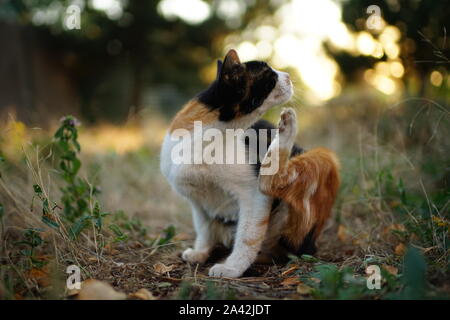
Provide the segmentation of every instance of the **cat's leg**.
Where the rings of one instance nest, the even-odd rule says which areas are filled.
[[[194,245],[194,248],[189,248],[185,250],[182,254],[182,259],[189,262],[194,263],[204,263],[208,258],[215,244],[214,241],[214,237],[211,233],[210,227],[211,221],[204,210],[197,203],[192,203],[192,208],[193,222],[196,233],[196,237]]]
[[[271,202],[271,198],[264,195],[254,186],[250,189],[246,190],[240,190],[239,206],[240,208],[239,218],[234,245],[232,252],[225,262],[214,265],[209,272],[210,276],[235,278],[241,276],[255,260],[265,236],[270,216]]]
[[[236,277],[241,276],[255,260],[265,238],[270,218],[270,214],[272,198],[252,186],[246,188],[238,184],[229,190],[240,190],[236,193],[239,198],[239,205],[240,211],[238,224],[233,251],[224,263],[214,265],[209,272],[209,276]],[[289,159],[289,155],[294,143],[296,134],[296,116],[293,109],[289,108],[283,110],[279,127],[279,133],[275,138],[270,147],[268,152],[270,152],[275,156],[271,161],[279,161],[284,163],[280,165],[280,170],[284,170]]]

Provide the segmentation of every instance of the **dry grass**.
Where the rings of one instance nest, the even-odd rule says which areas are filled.
[[[342,175],[344,179],[333,217],[320,239],[317,257],[320,261],[307,261],[295,259],[288,265],[255,265],[240,279],[217,279],[206,277],[212,261],[201,267],[187,264],[180,259],[180,252],[191,244],[194,236],[189,209],[185,201],[175,195],[159,172],[159,146],[163,122],[134,126],[128,130],[105,126],[81,132],[83,166],[81,176],[100,185],[102,192],[98,200],[108,212],[124,211],[128,217],[135,217],[148,229],[145,235],[133,230],[125,242],[114,242],[112,232],[105,227],[101,233],[89,228],[75,241],[71,240],[66,230],[53,230],[41,222],[39,202],[35,200],[32,211],[33,184],[41,185],[49,199],[58,203],[60,195],[55,163],[48,134],[40,131],[14,128],[10,124],[0,133],[2,153],[8,160],[1,170],[0,189],[0,202],[5,208],[1,232],[2,244],[0,251],[0,298],[65,298],[68,292],[64,287],[66,266],[76,264],[82,267],[83,279],[92,278],[106,281],[121,291],[131,293],[145,287],[158,298],[201,298],[292,298],[297,299],[323,297],[299,290],[298,283],[308,283],[305,277],[314,280],[314,269],[319,264],[335,264],[340,271],[349,266],[358,277],[365,275],[365,266],[374,263],[391,267],[401,274],[403,266],[403,253],[400,245],[410,244],[421,249],[429,261],[428,282],[435,296],[444,296],[449,293],[448,250],[448,233],[442,238],[432,224],[434,241],[431,245],[405,226],[407,221],[420,227],[418,211],[402,204],[397,193],[389,189],[380,177],[388,173],[395,177],[402,177],[407,192],[427,200],[431,212],[444,222],[449,221],[449,199],[444,200],[444,205],[432,203],[432,195],[438,188],[439,181],[423,170],[423,155],[431,150],[436,157],[436,170],[441,169],[439,159],[449,153],[446,131],[442,128],[418,131],[420,135],[412,138],[405,134],[407,120],[400,121],[395,110],[380,115],[380,108],[358,98],[359,103],[366,106],[361,112],[346,101],[335,101],[333,106],[313,109],[299,109],[300,126],[299,143],[309,148],[320,144],[337,150],[343,164]],[[31,274],[18,244],[27,228],[41,228],[45,244],[36,250],[37,257],[47,262],[40,277]],[[176,226],[177,235],[168,243],[158,247],[152,240],[160,238],[168,225]],[[171,267],[172,271],[161,274],[154,267],[158,262]],[[122,141],[117,149],[114,143],[98,143],[104,139],[114,140],[120,136]],[[127,147],[123,145],[129,138],[135,143]],[[404,207],[407,215],[399,215],[398,210]],[[433,134],[432,143],[420,144],[430,138]],[[104,224],[112,223],[114,219],[111,215]],[[40,141],[29,146],[26,141]],[[406,233],[404,238],[397,231]],[[368,295],[355,296],[363,299]],[[298,279],[290,282],[285,279]],[[375,293],[372,297],[381,297]]]

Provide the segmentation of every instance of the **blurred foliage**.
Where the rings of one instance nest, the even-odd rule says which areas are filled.
[[[423,253],[417,248],[410,246],[407,250],[402,260],[403,266],[403,272],[399,274],[393,274],[388,271],[384,267],[380,269],[379,288],[369,286],[370,279],[360,275],[354,270],[346,265],[340,268],[335,264],[327,263],[310,256],[304,255],[299,259],[295,257],[294,262],[304,261],[308,263],[313,263],[313,271],[305,274],[300,274],[300,280],[307,285],[300,285],[307,288],[309,292],[315,299],[337,299],[341,300],[374,298],[379,299],[410,300],[432,298],[443,298],[431,290],[426,280],[427,265]]]
[[[384,0],[380,1],[364,0],[351,0],[343,2],[343,20],[352,31],[370,31],[377,40],[380,33],[366,29],[366,18],[368,17],[367,8],[372,5],[377,5],[381,10],[381,15],[387,24],[397,27],[401,31],[400,46],[400,56],[406,72],[405,79],[412,77],[418,78],[421,86],[418,93],[423,96],[427,82],[422,80],[426,80],[433,69],[448,70],[450,59],[450,55],[447,34],[450,30],[449,17],[449,4],[445,1],[419,0],[415,1],[403,0]],[[355,57],[348,53],[341,52],[333,54],[341,69],[348,80],[357,80],[353,76],[356,71],[373,66],[378,59],[368,56],[359,55]],[[386,60],[388,56],[382,55],[381,60]]]
[[[215,14],[200,24],[190,24],[180,19],[169,21],[157,11],[160,0],[134,1],[122,2],[123,12],[119,19],[111,19],[105,12],[93,9],[86,0],[81,16],[81,30],[66,30],[60,17],[57,23],[37,25],[33,21],[33,14],[38,10],[45,10],[53,8],[61,10],[76,2],[69,0],[56,1],[48,0],[6,0],[0,7],[0,22],[18,23],[34,33],[37,38],[35,42],[48,52],[74,83],[80,96],[81,110],[83,117],[90,121],[106,118],[113,120],[121,120],[130,114],[139,112],[143,105],[158,99],[157,104],[168,108],[160,111],[171,113],[182,103],[200,90],[204,84],[201,74],[202,68],[215,63],[215,58],[222,55],[222,39],[232,30]],[[270,13],[271,7],[268,0],[258,1],[257,9],[247,11],[242,18],[242,25],[258,16]],[[143,93],[148,89],[150,97]],[[212,5],[216,1],[207,1]]]
[[[32,41],[31,47],[41,49],[47,57],[70,80],[76,91],[82,117],[90,122],[104,119],[120,121],[140,112],[144,106],[160,107],[162,113],[172,114],[188,99],[204,87],[214,73],[215,59],[223,54],[225,38],[229,35],[246,31],[265,24],[276,23],[275,14],[280,7],[290,0],[277,0],[243,1],[241,14],[232,18],[221,15],[218,9],[224,0],[205,0],[211,11],[210,17],[197,24],[188,23],[180,18],[166,18],[158,8],[163,0],[135,1],[120,1],[122,13],[115,18],[93,7],[93,1],[77,0],[4,0],[0,6],[0,24],[20,25]],[[400,0],[370,1],[349,0],[342,2],[342,19],[352,33],[369,32],[376,40],[380,40],[381,32],[367,29],[366,23],[369,16],[366,9],[373,4],[381,8],[381,16],[388,25],[395,26],[401,33],[398,44],[400,49],[399,59],[406,73],[400,79],[409,93],[441,99],[449,94],[446,78],[450,56],[447,35],[450,26],[447,18],[449,6],[445,1],[420,0],[416,1]],[[327,41],[324,45],[329,56],[337,62],[344,80],[349,83],[361,82],[360,74],[380,62],[390,60],[385,54],[378,58],[335,48]],[[67,30],[64,26],[65,9],[72,4],[82,4],[81,19],[81,30]],[[433,91],[428,90],[430,72],[437,69],[444,77],[443,85]],[[40,12],[50,12],[54,10],[53,23],[37,22],[36,15]],[[302,87],[299,79],[296,87]]]

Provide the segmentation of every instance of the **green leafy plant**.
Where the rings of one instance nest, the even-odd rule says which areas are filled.
[[[234,290],[222,287],[211,281],[207,281],[206,284],[206,289],[204,293],[204,299],[209,300],[230,300],[235,299],[235,294]]]
[[[113,241],[114,242],[122,242],[128,240],[128,236],[122,232],[121,228],[117,225],[115,224],[111,224],[110,226],[109,224],[109,229],[114,232],[115,238]]]
[[[427,265],[422,253],[421,253],[419,249],[410,246],[407,251],[404,258],[404,270],[403,275],[401,279],[403,286],[401,290],[398,294],[393,296],[393,298],[408,299],[408,300],[415,299],[422,299],[426,297],[426,275]]]
[[[164,236],[158,240],[157,245],[164,245],[170,243],[176,234],[176,230],[174,226],[172,225],[170,225],[163,230],[164,234]]]
[[[25,230],[24,235],[24,240],[16,243],[17,244],[26,246],[26,249],[21,250],[21,254],[27,258],[29,263],[30,268],[36,267],[40,268],[45,265],[45,261],[35,256],[35,250],[44,244],[44,240],[42,239],[40,234],[43,230],[35,228],[30,228]]]
[[[121,233],[125,232],[132,236],[136,235],[140,237],[146,237],[147,233],[147,229],[142,223],[140,219],[136,217],[129,217],[124,211],[120,210],[114,213],[112,217],[113,221],[116,226],[113,228],[120,230]],[[119,234],[115,232],[116,236]]]
[[[96,201],[93,209],[92,214],[86,214],[76,220],[73,224],[70,229],[70,234],[72,238],[76,238],[83,230],[85,228],[92,222],[97,231],[101,231],[103,224],[103,219],[110,214],[107,212],[102,212],[99,205],[98,201]]]
[[[35,184],[33,187],[34,192],[34,196],[32,200],[32,206],[33,208],[33,203],[35,198],[37,197],[41,201],[42,205],[42,216],[41,220],[47,225],[55,229],[59,228],[59,225],[56,220],[54,213],[55,208],[58,207],[55,203],[52,209],[49,204],[49,200],[44,194],[42,189],[39,185]]]
[[[357,299],[369,295],[366,284],[366,278],[359,276],[357,276],[351,268],[347,267],[340,269],[334,264],[319,264],[314,267],[314,273],[312,273],[312,277],[320,280],[319,284],[309,280],[309,283],[314,289],[311,294],[316,298],[321,299]]]
[[[67,116],[62,119],[60,128],[56,132],[54,136],[56,145],[59,151],[59,168],[66,185],[61,188],[62,195],[61,199],[64,209],[64,215],[65,219],[72,223],[70,230],[70,235],[74,240],[91,222],[99,232],[102,228],[103,218],[109,214],[101,211],[99,203],[95,200],[95,196],[99,194],[99,188],[95,186],[91,186],[89,183],[78,176],[82,163],[77,154],[81,151],[81,147],[78,141],[78,132],[77,127],[79,123],[73,116]],[[95,203],[91,210],[89,204],[94,201]]]
[[[83,221],[87,219],[84,215],[89,213],[89,200],[100,192],[98,187],[88,185],[90,184],[79,177],[78,173],[82,165],[81,161],[77,156],[81,149],[78,139],[78,130],[77,132],[78,121],[72,116],[66,116],[61,121],[61,125],[54,135],[56,145],[59,152],[59,168],[63,178],[66,183],[65,187],[61,188],[62,194],[62,202],[64,209],[65,218],[72,222],[81,217],[81,221],[76,222],[79,225],[83,225]]]

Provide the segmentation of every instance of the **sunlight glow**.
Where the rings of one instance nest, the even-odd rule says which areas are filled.
[[[248,41],[243,41],[245,42],[240,43],[237,49],[238,52],[241,60],[246,61],[255,60],[258,56],[258,50],[256,46],[252,43]]]
[[[123,13],[123,8],[124,4],[122,0],[90,0],[89,4],[93,8],[100,11],[104,11],[108,17],[109,18],[113,20],[116,20],[121,18]]]
[[[176,18],[179,18],[190,24],[197,24],[201,23],[210,17],[211,13],[210,6],[205,2],[201,0],[163,0],[158,3],[158,11],[167,19],[172,20]]]
[[[341,87],[338,81],[340,69],[336,62],[328,55],[323,46],[325,40],[339,50],[343,50],[353,55],[360,55],[371,56],[376,59],[387,58],[385,62],[380,61],[364,74],[365,80],[378,90],[389,95],[395,93],[399,85],[398,79],[402,78],[405,71],[402,62],[399,57],[400,51],[399,41],[401,33],[397,27],[388,25],[382,20],[381,28],[374,33],[370,31],[351,32],[342,21],[342,8],[338,2],[331,0],[291,0],[281,5],[274,14],[273,18],[264,20],[259,26],[252,25],[238,33],[228,36],[225,40],[225,51],[231,48],[236,48],[243,61],[256,59],[267,60],[275,68],[280,69],[289,68],[295,70],[298,76],[307,87],[306,96],[311,103],[319,102],[333,98],[340,92]]]
[[[341,21],[341,7],[332,0],[318,0],[314,1],[300,0],[294,0],[284,4],[275,12],[273,27],[270,23],[259,26],[254,30],[250,30],[254,37],[242,36],[238,39],[242,42],[237,44],[229,43],[227,47],[236,47],[243,61],[248,58],[268,60],[271,56],[270,63],[276,68],[293,68],[298,74],[307,87],[311,89],[308,97],[314,101],[327,100],[339,94],[340,86],[335,79],[338,73],[338,66],[325,52],[322,46],[323,41],[328,40],[338,48],[353,46],[353,40],[346,27]]]
[[[400,62],[396,61],[395,61],[390,64],[390,71],[391,75],[397,78],[401,78],[402,77],[404,73],[404,68],[403,66]]]
[[[289,32],[310,37],[316,37],[323,38],[330,34],[331,27],[335,27],[339,24],[341,16],[341,9],[334,1],[326,0],[317,0],[313,1],[303,0],[292,0],[291,2],[284,5],[276,12],[276,17],[281,24],[280,28],[282,32]]]
[[[247,8],[245,1],[237,0],[221,0],[217,6],[217,16],[224,20],[227,25],[231,27],[237,27],[241,25],[241,17],[245,12]]]
[[[404,67],[399,58],[400,50],[398,43],[401,34],[399,29],[397,27],[388,25],[381,29],[381,33],[377,39],[373,37],[370,33],[363,31],[356,34],[356,46],[359,53],[366,55],[370,55],[378,59],[383,57],[385,54],[387,57],[387,62],[381,61],[374,64],[374,69],[365,70],[364,79],[378,90],[388,95],[394,94],[397,90],[400,84],[396,79],[402,78],[405,72]]]
[[[275,54],[273,60],[278,68],[291,67],[296,69],[302,80],[311,90],[314,97],[320,100],[327,100],[338,94],[340,87],[335,79],[338,72],[338,66],[325,52],[321,44],[325,40],[329,39],[334,44],[339,47],[350,45],[351,39],[346,28],[341,21],[341,8],[334,1],[326,0],[309,1],[305,0],[295,0],[284,5],[277,11],[275,16],[280,23],[279,31],[281,35],[274,43]]]
[[[57,2],[53,2],[45,9],[36,9],[32,10],[31,14],[32,16],[32,23],[35,25],[52,25],[56,23],[60,18],[64,9],[61,3]]]
[[[282,68],[288,67],[292,67],[298,70],[303,81],[307,86],[311,88],[316,97],[322,100],[328,99],[332,97],[337,93],[334,78],[337,73],[338,68],[335,62],[328,58],[320,49],[320,43],[313,39],[301,40],[292,35],[286,35],[278,39],[275,43],[275,51],[274,62]]]
[[[431,84],[437,87],[441,86],[442,82],[443,82],[443,78],[442,74],[438,71],[434,70],[430,75],[430,80]]]
[[[365,55],[370,55],[375,52],[377,48],[377,44],[375,40],[372,36],[372,35],[367,32],[363,31],[358,34],[356,38],[356,45],[359,52]]]
[[[328,37],[332,44],[339,48],[351,50],[354,49],[354,40],[352,36],[347,28],[343,22],[339,22],[335,27],[331,28],[330,29],[328,33]]]
[[[388,95],[390,95],[394,93],[396,89],[396,85],[394,81],[388,77],[381,75],[376,75],[374,79],[374,84],[377,89],[382,92]]]
[[[267,25],[263,25],[256,28],[255,33],[256,37],[259,39],[267,41],[272,41],[276,39],[277,35],[277,31],[274,27]]]

